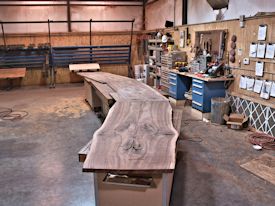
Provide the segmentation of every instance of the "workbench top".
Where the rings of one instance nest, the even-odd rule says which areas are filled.
[[[26,72],[26,68],[17,68],[1,69],[0,67],[0,79],[9,79],[20,78],[25,77]]]
[[[233,78],[228,78],[224,76],[222,77],[213,78],[209,77],[202,77],[197,75],[193,73],[187,72],[180,72],[177,70],[171,70],[171,72],[181,75],[193,78],[199,79],[203,81],[210,82],[225,81],[232,81],[235,79]]]
[[[115,98],[116,102],[109,111],[107,116],[102,126],[94,134],[89,153],[83,165],[83,172],[137,172],[141,173],[148,172],[157,173],[170,172],[174,171],[176,159],[176,141],[178,137],[178,133],[172,123],[172,108],[167,98],[166,98],[150,87],[133,79],[108,73],[100,72],[80,72],[79,75],[92,81],[92,83],[102,84],[100,88],[108,86],[109,92],[112,92],[111,96]]]

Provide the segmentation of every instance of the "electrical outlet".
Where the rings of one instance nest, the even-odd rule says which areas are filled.
[[[250,61],[249,58],[244,58],[243,61],[244,66],[245,65],[249,65]]]

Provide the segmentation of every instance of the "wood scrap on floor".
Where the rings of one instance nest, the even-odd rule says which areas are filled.
[[[240,166],[248,171],[261,178],[275,185],[275,156],[270,155],[265,153],[259,157],[241,165]]]
[[[102,171],[143,171],[147,172],[151,171],[158,172],[173,171],[175,167],[175,153],[176,141],[178,137],[178,133],[173,126],[172,121],[172,109],[167,99],[148,86],[135,80],[120,76],[102,72],[88,73],[80,73],[78,74],[91,80],[106,84],[115,91],[116,95],[117,101],[110,110],[101,128],[95,132],[89,152],[83,166],[83,171],[89,172]]]
[[[85,71],[83,72],[92,71],[99,71],[100,69],[100,65],[96,63],[89,63],[87,64],[70,64],[69,66],[69,70],[72,72],[78,72]]]

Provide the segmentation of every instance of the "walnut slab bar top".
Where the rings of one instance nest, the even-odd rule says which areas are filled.
[[[215,78],[205,77],[200,77],[195,74],[188,72],[180,72],[177,70],[171,70],[171,72],[181,75],[189,77],[198,79],[208,82],[223,81],[230,81],[234,80],[234,78],[220,77]]]
[[[114,91],[116,98],[116,102],[110,110],[102,126],[94,133],[91,147],[83,166],[83,172],[99,172],[103,171],[116,172],[147,172],[151,171],[155,173],[172,172],[175,167],[176,141],[178,137],[178,133],[172,123],[172,109],[169,101],[153,89],[148,86],[133,79],[107,73],[101,72],[86,73],[82,71],[79,75],[97,82],[108,85]]]

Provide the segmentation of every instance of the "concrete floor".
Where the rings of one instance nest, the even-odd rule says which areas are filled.
[[[81,85],[52,89],[43,88],[14,90],[7,92],[0,92],[0,107],[9,107],[14,109],[27,111],[29,115],[24,119],[16,121],[0,121],[0,205],[7,206],[71,206],[94,206],[94,201],[91,175],[80,171],[82,165],[78,162],[77,151],[90,140],[94,131],[100,127],[100,121],[83,100],[84,90]],[[178,142],[178,156],[171,202],[171,206],[222,205],[256,205],[273,206],[275,201],[275,186],[263,180],[240,168],[240,163],[254,158],[266,151],[255,152],[245,138],[248,133],[229,130],[224,126],[218,126],[200,121],[189,108],[185,108],[182,132]],[[269,152],[275,156],[274,152]]]

